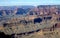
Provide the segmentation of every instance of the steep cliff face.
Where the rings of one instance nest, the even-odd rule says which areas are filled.
[[[26,14],[29,10],[35,7],[34,6],[28,6],[28,5],[27,6],[0,6],[0,15],[2,15],[4,10],[6,15],[10,15],[13,14],[15,10],[16,11],[17,10],[17,13],[16,14],[23,14],[23,13]],[[16,8],[17,8],[17,9]],[[15,9],[16,9],[16,10]]]
[[[50,7],[49,5],[48,6],[43,6],[44,5],[36,7],[33,8],[33,7],[26,6],[24,7],[23,5],[22,7],[18,8],[15,10],[14,8],[13,10],[10,9],[9,10],[6,8],[6,10],[0,10],[0,15],[2,15],[3,17],[1,17],[2,19],[0,21],[3,20],[2,22],[6,24],[3,24],[4,28],[2,28],[0,27],[0,29],[3,29],[3,30],[0,30],[1,31],[4,32],[4,33],[0,33],[0,36],[2,38],[4,37],[4,38],[11,38],[12,35],[11,34],[18,34],[18,35],[23,35],[24,34],[25,35],[26,33],[29,34],[40,31],[40,30],[49,29],[49,32],[51,30],[52,27],[54,29],[54,28],[60,28],[60,23],[57,24],[55,24],[56,21],[56,14],[58,14],[58,12],[56,13],[57,10],[56,7]],[[29,15],[26,15],[26,18],[24,18],[25,16],[24,17],[22,16],[23,18],[20,17],[19,15],[26,14],[27,12],[29,12]],[[52,17],[48,17],[48,15],[47,14],[50,14],[51,15],[54,14]],[[33,23],[30,23],[32,19]],[[41,18],[38,18],[38,17],[41,17]],[[51,18],[54,18],[51,20]],[[9,6],[8,8],[10,8]],[[7,17],[6,15],[8,15]],[[35,17],[34,15],[36,15]],[[8,20],[8,22],[6,20]],[[43,17],[43,20],[42,20]],[[51,9],[53,9],[51,10]],[[15,15],[15,14],[17,14]],[[20,14],[18,15],[18,14]],[[11,15],[9,16],[9,15]],[[30,16],[30,15],[32,15]],[[20,19],[20,18],[22,18]],[[27,24],[27,23],[29,23]],[[6,33],[4,34],[4,33]],[[5,34],[7,34],[5,35]],[[13,14],[13,15],[12,14]],[[11,16],[12,15],[12,16]],[[16,16],[17,15],[17,16]],[[47,15],[47,16],[46,15]],[[45,17],[46,16],[46,17]],[[7,22],[7,23],[6,22]],[[54,24],[55,24],[55,25]],[[41,33],[40,33],[41,34]],[[8,35],[7,35],[8,34]]]
[[[16,14],[26,14],[29,13],[31,14],[34,13],[38,15],[42,15],[42,14],[52,14],[52,13],[60,14],[60,11],[59,11],[60,10],[60,6],[59,5],[40,5],[36,7],[35,6],[11,6],[11,7],[10,6],[0,6],[0,15],[2,15],[3,13],[2,12],[5,11],[5,13],[3,14],[10,15],[16,12]],[[14,11],[16,11],[14,12]],[[17,9],[16,8],[17,8]],[[16,9],[16,10],[15,9]]]

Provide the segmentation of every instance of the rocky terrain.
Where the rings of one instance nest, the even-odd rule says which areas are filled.
[[[1,31],[0,36],[1,38],[5,37],[6,38],[60,38],[60,5],[41,5],[37,6],[36,7],[34,6],[10,6],[12,7],[8,6],[0,6],[0,33]]]

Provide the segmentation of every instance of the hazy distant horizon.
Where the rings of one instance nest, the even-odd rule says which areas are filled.
[[[0,0],[0,6],[15,6],[26,5],[30,5],[34,6],[41,5],[60,5],[60,0]]]

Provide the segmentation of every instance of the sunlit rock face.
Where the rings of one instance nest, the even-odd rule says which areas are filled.
[[[0,15],[3,15],[4,14],[4,15],[15,15],[18,14],[21,15],[21,14],[27,14],[27,13],[30,13],[30,15],[36,14],[35,15],[48,15],[48,14],[52,14],[52,13],[60,14],[59,11],[60,10],[60,6],[59,5],[39,5],[35,7],[35,6],[11,6],[11,7],[10,6],[6,6],[5,7],[3,6],[3,7],[0,7],[1,9],[0,9]],[[32,14],[32,12],[34,13]],[[2,10],[3,10],[3,11]],[[2,13],[3,12],[3,13]]]
[[[2,14],[3,11],[1,10],[4,10],[6,15],[12,15],[21,14],[25,13],[26,15],[27,11],[28,13],[30,9],[34,8],[34,6],[30,6],[26,5],[28,6],[0,6],[0,10],[1,12],[0,13],[2,16],[3,12]]]
[[[4,34],[4,33],[7,35],[8,34],[8,35],[12,35],[12,34],[20,34],[20,35],[23,35],[24,34],[25,35],[26,32],[28,34],[36,32],[37,33],[37,31],[40,31],[41,29],[44,30],[44,29],[48,29],[49,28],[49,31],[50,31],[50,28],[54,28],[57,27],[60,28],[60,26],[59,26],[60,24],[55,24],[56,21],[55,20],[56,20],[56,17],[57,15],[56,14],[60,15],[57,12],[59,12],[59,11],[57,11],[57,8],[56,7],[52,7],[52,6],[40,6],[38,7],[38,6],[33,8],[26,8],[24,7],[24,8],[23,7],[21,8],[21,7],[20,8],[18,7],[16,9],[11,10],[9,9],[9,10],[3,10],[2,11],[0,10],[1,13],[0,13],[1,16],[3,16],[1,18],[4,18],[2,19],[3,21],[2,22],[3,22],[3,24],[2,23],[0,23],[1,24],[3,25],[3,30],[2,30],[4,33],[1,33]],[[60,20],[60,19],[57,19],[57,20]],[[29,14],[27,15],[27,13]],[[51,16],[49,16],[50,14]],[[22,15],[20,16],[20,15]],[[52,18],[54,18],[52,19]],[[8,20],[6,21],[6,20]],[[54,27],[54,26],[56,26]],[[25,15],[26,14],[26,15]],[[52,16],[52,17],[51,16]],[[0,21],[1,21],[1,20]],[[0,27],[1,28],[1,27]],[[0,31],[1,31],[1,30]],[[4,31],[3,30],[4,30]],[[3,36],[3,35],[2,35]],[[10,36],[9,36],[10,37]],[[3,37],[2,38],[3,38]],[[7,38],[7,37],[6,38]]]

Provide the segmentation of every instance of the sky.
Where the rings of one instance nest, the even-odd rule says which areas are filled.
[[[60,0],[0,0],[0,6],[13,6],[26,5],[31,5],[35,6],[40,5],[60,5]]]

